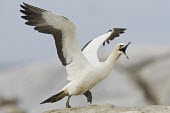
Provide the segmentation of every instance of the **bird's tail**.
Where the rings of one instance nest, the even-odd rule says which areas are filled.
[[[48,103],[52,103],[56,102],[60,100],[66,96],[68,96],[68,92],[64,91],[59,92],[58,94],[54,95],[41,103],[40,104]]]

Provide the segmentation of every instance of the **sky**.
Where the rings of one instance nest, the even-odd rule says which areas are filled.
[[[56,59],[58,60],[54,43],[52,36],[38,33],[38,32],[33,30],[33,27],[27,26],[24,24],[25,20],[21,19],[20,7],[19,5],[23,2],[45,9],[66,17],[70,19],[77,27],[77,31],[78,39],[80,47],[82,47],[90,40],[94,38],[107,32],[109,29],[118,27],[123,28],[127,28],[126,33],[122,35],[111,43],[110,45],[106,46],[104,50],[106,50],[109,48],[114,48],[115,44],[122,42],[132,42],[132,47],[143,46],[150,46],[148,47],[157,46],[169,46],[170,42],[170,1],[168,0],[99,0],[86,0],[82,1],[78,0],[71,1],[67,0],[1,0],[0,7],[1,20],[0,23],[0,65],[9,64],[17,64],[25,62],[29,62],[42,61],[52,59]]]

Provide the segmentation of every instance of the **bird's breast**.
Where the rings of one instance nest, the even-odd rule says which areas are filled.
[[[96,68],[97,69],[93,68],[95,69],[91,69],[87,72],[81,75],[75,80],[71,81],[70,90],[72,90],[71,92],[75,95],[77,95],[84,94],[84,93],[92,88],[104,79],[107,75],[107,74],[104,70]]]

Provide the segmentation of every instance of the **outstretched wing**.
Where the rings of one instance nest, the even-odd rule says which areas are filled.
[[[124,31],[127,29],[123,28],[113,28],[113,30],[109,30],[107,33],[100,36],[88,42],[82,49],[84,55],[85,55],[89,62],[93,63],[94,64],[99,62],[97,54],[97,52],[100,46],[103,44],[104,47],[105,43],[108,43],[109,45],[109,41],[111,41],[117,37],[121,34],[125,32]]]
[[[54,38],[57,50],[58,56],[63,65],[66,66],[66,70],[67,69],[67,65],[73,65],[71,66],[77,65],[76,68],[69,69],[69,67],[68,66],[68,70],[74,71],[79,70],[80,72],[87,63],[87,60],[83,54],[78,46],[78,44],[76,34],[76,28],[74,24],[69,20],[65,17],[53,14],[54,13],[26,4],[27,3],[22,3],[25,5],[21,5],[22,9],[23,10],[19,10],[26,15],[21,17],[26,20],[28,21],[25,24],[32,26],[36,26],[33,28],[41,33],[52,34]],[[68,71],[68,73],[70,77],[70,73]]]

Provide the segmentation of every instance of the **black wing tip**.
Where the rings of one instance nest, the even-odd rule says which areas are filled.
[[[33,6],[28,4],[24,2],[20,5],[21,8],[26,9],[29,7],[33,7]]]
[[[22,14],[24,10],[21,9],[20,11]]]
[[[20,7],[23,9],[25,9],[26,8],[24,4],[23,6],[21,3]]]
[[[120,33],[118,34],[123,34],[125,30],[128,30],[125,28],[113,28],[113,31],[116,31]]]
[[[124,31],[128,29],[124,28],[113,28],[113,30],[117,30]]]
[[[21,9],[20,12],[26,15],[26,14],[25,10]]]
[[[27,3],[23,2],[21,2],[25,5],[27,5]]]
[[[24,6],[30,6],[30,5],[24,2],[22,2]]]
[[[27,16],[21,16],[21,18],[27,20]]]
[[[25,11],[27,8],[24,2],[22,2],[24,3],[20,5],[21,9],[20,12],[24,14],[25,14]]]
[[[121,35],[123,32],[124,34],[124,31],[128,29],[125,28],[113,28],[111,29],[107,32],[119,31]]]
[[[25,8],[26,8],[27,5],[28,7],[28,4],[24,2],[23,1],[21,5],[20,3],[20,7]]]
[[[47,11],[48,10],[42,9],[38,7],[33,6],[24,2],[20,5],[21,8],[25,10],[28,9],[28,10],[32,8],[38,10],[42,11],[43,12]]]
[[[103,46],[105,46],[105,43],[109,44],[111,40],[115,39],[115,38],[120,36],[120,34],[123,34],[125,30],[128,30],[125,28],[114,28],[112,29],[111,29],[107,32],[112,32],[111,36],[103,42]]]

